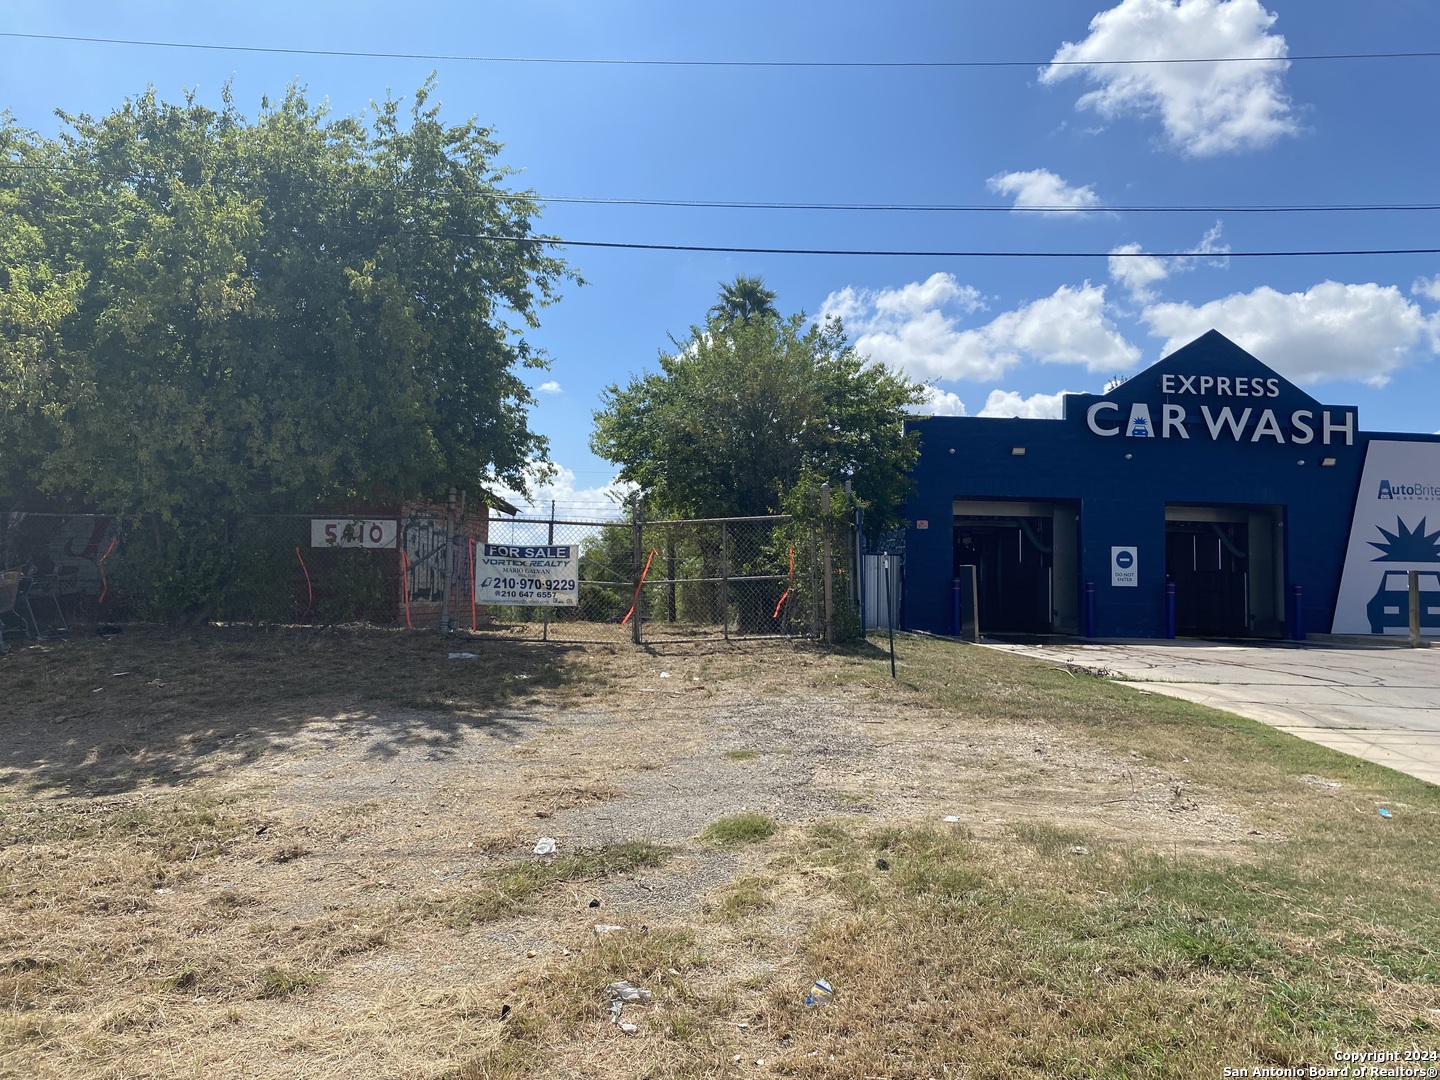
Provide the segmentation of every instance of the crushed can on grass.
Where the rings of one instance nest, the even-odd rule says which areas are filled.
[[[830,1004],[834,997],[834,992],[830,983],[822,979],[817,979],[813,983],[803,1002],[808,1006],[817,1006]]]

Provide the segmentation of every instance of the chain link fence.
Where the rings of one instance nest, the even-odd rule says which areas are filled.
[[[326,518],[307,515],[237,517],[181,533],[150,517],[128,518],[82,514],[0,512],[0,570],[19,571],[25,579],[13,611],[0,617],[6,638],[68,633],[70,627],[142,621],[336,625],[356,623],[438,629],[501,629],[523,637],[570,642],[633,642],[742,637],[822,637],[826,627],[825,538],[817,526],[782,517],[663,521],[551,520],[474,513],[448,516],[442,507],[437,512]],[[477,552],[485,542],[500,545],[570,545],[578,549],[578,604],[560,607],[487,607],[477,594]],[[829,545],[833,618],[844,623],[859,595],[849,584],[850,542],[843,537]]]
[[[574,521],[492,517],[488,525],[491,545],[575,545],[579,547],[578,604],[568,607],[491,607],[492,620],[524,636],[561,641],[651,641],[741,637],[818,637],[824,632],[823,543],[819,530],[784,516],[716,519],[645,521],[638,516],[632,521]],[[831,554],[841,591],[835,599],[848,605],[846,545]]]
[[[473,550],[483,539],[483,516],[448,526],[444,514],[323,518],[307,515],[238,517],[179,540],[156,519],[54,513],[0,512],[0,569],[24,574],[18,601],[1,628],[7,637],[33,637],[65,632],[71,624],[121,623],[132,620],[336,625],[358,623],[438,628],[448,609],[451,627],[479,626],[484,612],[474,603]]]

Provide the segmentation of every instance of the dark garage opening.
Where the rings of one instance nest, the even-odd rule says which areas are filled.
[[[1175,587],[1175,630],[1182,636],[1279,636],[1283,631],[1283,574],[1282,507],[1170,506],[1166,510],[1166,574]]]

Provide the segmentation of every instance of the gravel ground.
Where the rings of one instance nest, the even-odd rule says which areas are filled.
[[[1060,734],[1051,724],[968,720],[928,707],[921,695],[885,681],[855,681],[846,657],[772,643],[762,646],[675,646],[670,653],[594,647],[579,658],[604,680],[472,711],[357,704],[349,688],[265,707],[197,691],[188,699],[166,699],[168,676],[118,676],[55,694],[66,705],[60,724],[32,709],[0,756],[13,799],[104,812],[206,792],[224,793],[256,825],[222,852],[191,861],[171,886],[140,889],[134,908],[111,915],[104,929],[143,975],[105,974],[141,998],[180,964],[234,969],[226,1012],[200,996],[167,999],[167,1058],[151,1059],[153,1043],[142,1023],[106,1037],[108,1061],[146,1064],[104,1073],[78,1051],[55,1075],[180,1075],[161,1068],[181,1062],[212,1075],[331,1076],[341,1044],[355,1075],[436,1075],[497,1039],[498,1008],[547,962],[585,947],[597,922],[630,927],[693,926],[717,889],[760,866],[769,847],[720,850],[698,839],[709,822],[742,809],[769,814],[788,830],[837,813],[880,822],[954,819],[981,839],[1033,820],[1167,851],[1229,851],[1255,834],[1250,822],[1183,776],[1184,761],[1166,766]],[[558,886],[527,900],[518,916],[463,926],[413,916],[419,903],[460,899],[489,873],[528,860],[539,836],[554,837],[562,853],[645,840],[674,849],[661,867]],[[800,931],[790,926],[760,952],[741,939],[706,943],[725,952],[727,986],[796,963]],[[258,1001],[246,982],[260,963],[320,964],[324,980],[301,998]],[[47,949],[83,954],[87,928],[55,925]],[[103,1003],[92,1016],[77,1005],[59,1024],[107,1028]],[[425,1017],[441,1017],[447,1043],[428,1041]],[[333,1031],[338,1016],[353,1018],[344,1038]]]

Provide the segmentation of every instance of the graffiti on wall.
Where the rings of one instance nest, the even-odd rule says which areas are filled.
[[[104,588],[104,561],[114,547],[113,518],[85,515],[60,517],[11,512],[4,516],[7,560],[17,556],[38,565],[42,573],[57,575],[66,591],[98,596]]]

